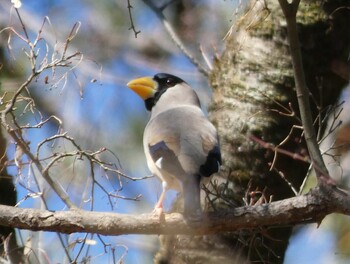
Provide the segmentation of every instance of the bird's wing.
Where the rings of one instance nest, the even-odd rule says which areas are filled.
[[[221,163],[221,159],[216,130],[214,126],[209,122],[201,112],[199,108],[194,110],[192,108],[173,110],[167,111],[152,118],[145,129],[144,140],[144,145],[149,166],[157,176],[167,183],[171,189],[175,185],[174,181],[182,187],[184,198],[184,213],[189,218],[197,219],[201,217],[200,194],[200,184],[201,176],[209,176],[218,170]]]
[[[162,135],[156,134],[158,135],[153,135],[148,143],[148,150],[151,157],[153,161],[157,168],[165,171],[173,175],[184,174],[181,164],[179,163],[178,156],[180,152],[179,138],[172,135]]]
[[[182,174],[191,175],[198,174],[202,176],[209,176],[218,170],[218,163],[221,164],[221,160],[216,131],[212,124],[202,115],[200,115],[196,112],[186,111],[169,111],[169,113],[165,113],[158,116],[148,124],[145,134],[145,147],[149,152],[150,156],[157,167],[179,178],[186,177]]]

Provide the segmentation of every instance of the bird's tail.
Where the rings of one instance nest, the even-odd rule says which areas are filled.
[[[184,205],[184,215],[186,219],[187,220],[191,222],[197,222],[201,220],[203,216],[200,201],[200,184],[201,176],[199,175],[194,175],[196,176],[188,177],[188,180],[184,181],[183,185]]]

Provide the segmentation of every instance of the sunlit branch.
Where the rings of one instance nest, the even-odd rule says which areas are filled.
[[[235,208],[230,211],[208,213],[201,222],[193,223],[187,223],[182,214],[177,213],[165,214],[161,217],[156,214],[146,214],[130,215],[113,213],[93,212],[80,210],[60,211],[55,212],[33,209],[16,208],[0,204],[0,225],[23,229],[48,231],[52,231],[69,234],[79,232],[104,235],[141,234],[191,234],[198,235],[231,232],[244,229],[264,228],[266,226],[279,226],[294,225],[304,223],[315,223],[320,224],[324,217],[331,213],[341,213],[350,216],[350,198],[349,193],[330,185],[323,185],[315,188],[307,194],[279,201]]]

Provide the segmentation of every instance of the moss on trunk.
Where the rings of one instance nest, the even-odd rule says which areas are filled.
[[[287,138],[281,148],[289,152],[307,156],[307,151],[301,129],[292,129],[293,126],[301,126],[294,86],[294,80],[284,19],[277,0],[269,0],[266,7],[256,4],[264,1],[253,1],[246,15],[238,22],[226,44],[226,48],[221,57],[217,59],[209,80],[213,90],[213,100],[209,110],[211,119],[219,130],[224,163],[222,172],[215,177],[212,189],[217,193],[207,196],[212,200],[207,205],[208,210],[228,210],[232,207],[246,203],[251,204],[284,199],[295,195],[291,187],[298,191],[307,173],[309,164],[282,154],[276,154],[271,150],[263,147],[252,139],[252,135],[266,143],[278,144]],[[335,103],[346,82],[334,68],[334,63],[346,61],[349,53],[350,20],[349,9],[336,10],[350,4],[345,1],[301,1],[298,14],[298,24],[306,78],[312,99],[313,116],[315,120],[320,114],[322,119],[326,114],[326,107]],[[163,263],[240,263],[244,260],[260,263],[282,263],[292,227],[262,227],[258,230],[243,230],[237,233],[222,234],[202,237],[172,236],[162,237],[163,242],[161,250],[156,257],[156,262]],[[317,129],[323,129],[323,123],[315,122]]]

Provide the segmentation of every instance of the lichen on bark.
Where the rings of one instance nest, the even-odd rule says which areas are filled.
[[[308,163],[278,153],[272,169],[271,165],[276,153],[262,146],[252,139],[252,135],[267,143],[277,145],[288,136],[288,140],[280,147],[289,152],[307,156],[307,152],[301,128],[292,129],[293,126],[302,126],[298,113],[298,107],[295,92],[293,71],[289,51],[285,20],[277,0],[266,1],[252,1],[246,13],[237,23],[226,42],[226,48],[222,55],[216,59],[209,81],[213,89],[213,99],[209,110],[211,119],[218,129],[224,165],[220,173],[214,177],[214,188],[218,195],[207,195],[211,200],[207,205],[208,210],[228,210],[232,207],[248,203],[265,202],[284,199],[295,195],[291,187],[298,191],[307,173],[309,167]],[[334,69],[334,60],[344,60],[345,50],[349,51],[349,27],[345,28],[349,24],[349,10],[336,11],[339,6],[347,6],[346,1],[301,1],[297,17],[300,41],[307,84],[311,95],[313,117],[315,121],[318,115],[326,116],[326,111],[321,111],[328,106],[335,103],[346,82]],[[282,263],[292,227],[263,227],[258,230],[243,230],[239,232],[199,237],[169,236],[163,237],[161,250],[156,257],[157,263],[212,263],[215,258],[222,263],[243,263],[242,260],[256,263]],[[209,254],[210,258],[205,261],[202,257]],[[316,129],[323,129],[316,125]]]

